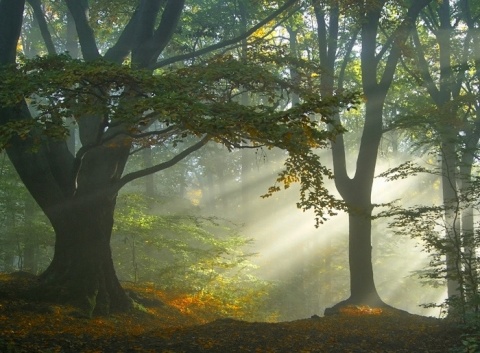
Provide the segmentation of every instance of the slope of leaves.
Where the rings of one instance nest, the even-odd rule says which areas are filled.
[[[28,298],[28,294],[37,279],[33,276],[21,273],[14,275],[0,275],[0,352],[164,352],[446,352],[460,341],[460,331],[450,323],[441,320],[377,309],[352,307],[342,311],[340,315],[321,318],[317,316],[307,319],[290,322],[273,323],[240,321],[222,317],[214,311],[219,308],[206,302],[200,303],[190,299],[175,297],[146,288],[130,288],[132,294],[145,308],[129,314],[116,314],[106,318],[83,319],[75,317],[75,310],[68,307],[39,302]]]

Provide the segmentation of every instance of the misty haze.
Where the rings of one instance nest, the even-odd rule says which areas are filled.
[[[480,345],[479,245],[480,37],[480,5],[474,0],[357,1],[145,0],[0,0],[0,352],[478,352]]]

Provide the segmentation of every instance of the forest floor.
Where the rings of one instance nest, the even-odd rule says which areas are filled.
[[[445,353],[461,344],[461,330],[454,324],[444,320],[377,309],[353,307],[345,309],[340,315],[274,323],[243,321],[220,317],[207,308],[193,305],[192,301],[173,299],[157,291],[137,288],[135,294],[144,298],[145,311],[88,319],[75,317],[73,307],[24,300],[21,295],[32,283],[32,277],[0,274],[0,353],[52,353],[56,352],[75,353],[112,352],[216,352],[223,353],[246,352],[277,352],[281,353],[310,352],[386,352],[414,352]]]

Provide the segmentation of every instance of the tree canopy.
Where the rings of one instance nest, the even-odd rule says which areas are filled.
[[[262,194],[278,207],[268,220],[267,241],[273,252],[286,247],[285,257],[303,257],[301,266],[275,265],[284,275],[282,282],[270,292],[278,303],[295,302],[292,312],[306,314],[335,303],[326,313],[339,313],[347,305],[386,307],[407,296],[406,279],[384,270],[390,262],[406,271],[411,267],[396,264],[405,256],[400,248],[412,247],[411,234],[433,258],[420,275],[431,283],[448,285],[452,315],[457,305],[462,319],[478,309],[477,169],[479,130],[478,76],[480,49],[478,5],[473,1],[276,1],[170,0],[106,1],[0,0],[0,149],[4,149],[21,179],[54,228],[55,242],[52,261],[40,278],[46,296],[62,292],[61,299],[74,302],[86,316],[131,308],[132,303],[119,283],[115,269],[124,276],[126,252],[135,258],[130,272],[138,275],[138,253],[162,253],[160,243],[164,242],[167,260],[189,269],[192,281],[200,289],[201,267],[210,263],[214,277],[225,246],[240,241],[227,229],[222,243],[201,210],[206,204],[220,216],[249,224],[251,231],[267,213],[250,200]],[[312,224],[318,226],[321,240],[307,238],[303,227],[283,227],[291,241],[276,240],[284,222],[299,222],[285,215],[278,191],[290,188],[300,193],[296,205],[304,211],[313,210]],[[124,204],[124,195],[149,195],[148,211],[138,214],[138,234],[124,214],[133,206]],[[13,203],[9,189],[2,196],[8,227],[5,239],[16,229],[15,219],[27,219]],[[190,217],[171,216],[166,205],[157,203],[172,197],[188,200]],[[276,169],[268,175],[270,183],[251,177],[259,160]],[[383,181],[397,182],[408,176],[413,182],[408,188],[385,190]],[[31,246],[22,236],[17,240],[20,257],[31,258]],[[147,220],[163,231],[155,240],[142,220]],[[5,250],[5,263],[13,264],[13,250]],[[145,278],[153,278],[154,264],[144,268]],[[187,232],[204,237],[181,242]],[[348,289],[337,290],[337,282],[349,281]],[[112,241],[121,257],[116,259],[109,246]],[[194,270],[189,258],[202,264]],[[332,243],[331,231],[340,240]],[[127,243],[120,248],[119,235]],[[227,187],[227,180],[239,188]]]
[[[108,18],[119,28],[111,32],[101,33],[88,16],[88,2],[65,1],[66,7],[49,7],[30,2],[40,29],[43,17],[54,15],[74,22],[82,58],[76,59],[49,49],[49,55],[28,59],[16,54],[22,21],[23,2],[1,1],[0,17],[11,22],[8,31],[2,29],[2,85],[1,103],[2,143],[22,180],[51,222],[57,236],[53,261],[43,275],[44,284],[70,287],[65,297],[71,297],[90,314],[95,310],[107,313],[111,308],[128,306],[114,273],[109,244],[117,193],[125,184],[138,178],[171,167],[210,141],[220,143],[231,149],[239,148],[278,147],[288,152],[289,157],[274,186],[267,191],[267,195],[295,182],[301,182],[300,205],[316,208],[318,223],[329,213],[336,201],[324,187],[324,178],[332,176],[315,152],[342,131],[341,127],[329,128],[330,116],[344,105],[351,104],[355,95],[338,95],[320,98],[318,78],[311,63],[284,54],[280,48],[264,47],[258,39],[248,44],[243,58],[231,50],[268,22],[287,16],[295,1],[288,1],[262,17],[261,21],[243,32],[225,31],[219,40],[211,37],[211,31],[202,32],[203,47],[185,54],[167,50],[176,38],[182,38],[179,25],[183,15],[195,12],[196,7],[181,1],[139,1],[131,18],[119,17]],[[160,163],[146,168],[123,173],[131,150],[158,145],[177,146],[182,143],[190,143],[184,149]],[[248,106],[240,104],[238,97],[246,92],[260,98],[259,103]],[[72,125],[78,130],[79,147],[73,148],[67,142],[74,137]],[[294,65],[302,80],[292,80],[285,72]],[[302,99],[297,105],[282,104],[293,94]],[[48,49],[52,33],[41,31]],[[96,19],[97,24],[108,20],[101,16]],[[212,53],[221,48],[225,53]],[[106,6],[101,2],[95,2],[96,6]]]

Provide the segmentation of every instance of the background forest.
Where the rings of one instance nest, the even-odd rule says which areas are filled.
[[[311,1],[187,0],[167,48],[160,54],[153,76],[171,61],[172,71],[207,64],[217,55],[228,55],[239,60],[253,61],[277,77],[285,77],[300,85],[318,81],[320,95],[326,100],[328,92],[356,92],[360,98],[335,111],[334,118],[346,131],[331,141],[332,145],[315,151],[324,165],[333,171],[334,178],[323,181],[334,198],[337,209],[320,216],[299,194],[301,186],[278,179],[290,152],[271,145],[229,145],[212,141],[169,168],[131,181],[118,192],[111,243],[114,264],[119,280],[183,294],[192,300],[217,302],[227,316],[253,320],[292,320],[318,314],[349,296],[352,284],[349,269],[349,235],[357,205],[365,205],[356,197],[369,189],[372,259],[377,294],[391,306],[422,315],[443,316],[447,304],[460,306],[462,313],[477,312],[480,301],[478,294],[478,144],[480,136],[480,2],[465,0],[418,1],[418,9],[408,1]],[[0,272],[22,271],[42,274],[54,258],[55,234],[45,214],[26,189],[4,150],[0,157]],[[24,9],[18,62],[67,52],[72,59],[84,59],[69,1],[31,0]],[[104,55],[119,39],[129,18],[144,1],[92,1],[88,1],[89,22],[97,37],[98,51]],[[198,135],[191,134],[174,141],[164,137],[139,140],[131,145],[123,175],[154,166],[183,152],[184,143],[194,143]],[[216,95],[233,94],[232,100],[243,106],[271,106],[277,111],[289,109],[303,101],[301,94],[275,89],[273,96],[238,85],[229,91],[218,84]],[[80,154],[82,146],[78,125],[64,119],[69,147]],[[364,167],[372,164],[374,173],[370,184],[342,184],[344,178],[357,183]],[[157,120],[144,131],[162,130],[169,125]],[[41,108],[27,98],[32,116],[41,116]],[[411,30],[406,32],[407,20],[416,10]],[[277,183],[282,190],[261,198]],[[366,23],[376,27],[372,43]],[[158,1],[165,13],[170,1]],[[275,62],[263,61],[257,57],[275,57]],[[380,119],[369,118],[380,108]],[[338,160],[340,145],[346,158]],[[308,119],[319,120],[319,114],[312,113]],[[378,146],[365,145],[378,138]],[[0,139],[8,150],[8,138]],[[230,39],[231,45],[219,46]],[[5,137],[12,132],[2,130]],[[369,80],[375,80],[375,90]]]
[[[253,151],[241,152],[222,151],[223,159],[216,150],[214,164],[206,146],[197,160],[190,159],[187,164],[194,163],[196,174],[191,173],[191,164],[161,177],[154,176],[150,181],[155,191],[147,191],[149,179],[139,181],[120,194],[112,245],[117,270],[121,280],[137,283],[149,283],[160,288],[196,295],[212,295],[224,302],[246,306],[248,316],[258,313],[283,320],[295,319],[323,312],[325,308],[348,295],[348,267],[346,254],[348,225],[344,215],[339,215],[317,229],[313,225],[313,215],[297,209],[295,205],[297,195],[293,189],[280,193],[273,199],[260,199],[281,163],[282,154],[269,151],[260,156]],[[52,255],[53,237],[47,221],[23,188],[8,161],[4,158],[2,182],[7,183],[2,189],[2,202],[11,206],[3,208],[5,220],[1,246],[4,271],[21,270],[39,273],[47,266]],[[386,238],[375,239],[375,266],[379,290],[390,304],[410,312],[438,316],[439,310],[425,311],[419,305],[423,303],[442,302],[445,294],[444,286],[430,286],[417,278],[417,271],[421,272],[429,262],[416,241],[411,240],[407,233],[399,237],[392,233]],[[425,195],[425,189],[405,183],[395,188],[396,192],[411,193],[411,198],[439,197],[438,185],[424,183],[434,188]],[[242,187],[241,159],[249,158],[252,168],[247,191]],[[384,185],[381,203],[397,196],[389,189],[394,182]],[[389,234],[382,219],[375,228]],[[136,163],[145,163],[144,156],[139,155]],[[209,194],[218,195],[210,199]]]

